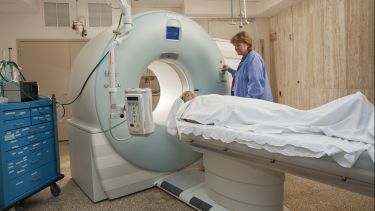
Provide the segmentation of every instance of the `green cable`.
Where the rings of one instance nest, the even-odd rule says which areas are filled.
[[[86,79],[79,93],[75,98],[75,99],[68,103],[63,103],[57,102],[58,104],[63,105],[69,105],[73,103],[79,98],[83,91],[83,90],[87,84],[87,83],[89,79],[101,63],[104,59],[109,53],[109,52],[108,50],[105,54],[96,65],[90,73]]]
[[[8,61],[9,66],[14,66],[18,71],[22,77],[24,81],[27,81],[21,69],[16,63],[12,61]]]
[[[122,19],[122,14],[120,14],[120,17],[118,23],[117,29],[119,29]]]
[[[90,73],[88,77],[86,79],[79,93],[75,98],[75,99],[68,103],[55,102],[58,104],[62,105],[62,106],[66,105],[70,105],[74,103],[80,96],[82,94],[83,90],[87,83],[89,79],[93,73],[98,67],[104,59],[109,53],[109,51],[108,50],[105,54],[100,60]],[[117,29],[119,28],[122,20],[122,14],[120,14],[120,17],[118,23]],[[116,34],[113,39],[114,41],[117,37],[117,36]]]
[[[0,67],[0,75],[2,79],[6,82],[8,82],[8,78],[7,80],[3,74],[2,75],[2,70],[6,68],[7,62],[5,60],[1,60],[3,61],[0,61],[2,67]]]
[[[27,81],[21,69],[17,64],[18,63],[16,63],[12,61],[7,61],[4,60],[0,61],[4,69],[8,66],[12,67],[12,66],[16,68],[22,77],[24,81]],[[1,77],[4,78],[4,76]]]
[[[3,97],[3,83],[8,81],[6,79],[3,75],[2,72],[3,68],[5,68],[5,60],[1,60],[0,63],[0,97]]]
[[[9,82],[4,76],[0,73],[0,75],[2,79],[2,81]]]

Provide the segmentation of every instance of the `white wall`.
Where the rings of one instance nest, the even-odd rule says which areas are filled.
[[[37,9],[29,11],[22,10],[3,13],[0,13],[0,50],[5,50],[6,59],[8,59],[8,53],[7,49],[10,47],[14,49],[12,53],[12,59],[17,61],[16,40],[19,39],[81,39],[83,38],[69,27],[44,27],[44,16],[43,3],[47,1],[60,2],[66,2],[70,3],[70,22],[76,19],[76,0],[41,0],[37,6],[36,4]],[[269,68],[269,25],[267,19],[257,19],[251,24],[246,26],[242,29],[238,28],[238,22],[236,26],[229,25],[230,19],[201,18],[194,19],[205,29],[207,30],[212,37],[225,39],[229,39],[239,31],[244,30],[250,33],[255,40],[260,39],[265,39],[265,59]],[[88,10],[87,3],[104,2],[97,0],[78,0],[78,16],[84,16],[88,21]],[[87,39],[92,38],[105,29],[105,27],[87,27],[88,34]],[[117,24],[120,12],[119,10],[112,10],[112,23]],[[137,14],[151,9],[153,8],[133,8],[132,13]],[[181,12],[182,8],[159,8],[156,10],[168,10],[176,12]],[[119,1],[115,0],[108,0],[107,2],[113,1],[114,7],[117,7]],[[3,59],[1,52],[0,54],[0,59]]]
[[[38,10],[25,12],[21,10],[20,11],[5,13],[0,13],[0,50],[6,50],[6,59],[8,59],[8,49],[9,47],[13,48],[12,57],[13,61],[17,61],[16,44],[16,39],[81,39],[83,38],[69,27],[45,27],[44,18],[43,1],[40,1]],[[87,3],[96,3],[92,0],[80,0],[78,3],[78,16],[84,16],[88,21],[88,10]],[[70,22],[76,19],[76,0],[56,0],[54,2],[70,2]],[[88,34],[87,39],[92,38],[105,29],[105,27],[87,27]],[[113,10],[112,15],[112,20],[113,24],[117,24],[120,12],[119,10]],[[0,55],[2,60],[2,52]]]
[[[249,33],[253,40],[253,49],[259,52],[259,45],[262,38],[264,41],[264,59],[266,63],[267,70],[269,70],[271,66],[270,65],[270,42],[269,37],[270,31],[269,22],[267,18],[254,18],[247,26],[245,24],[243,28],[239,28],[239,21],[235,21],[237,25],[231,25],[231,20],[227,19],[197,19],[200,24],[207,30],[212,37],[217,38],[226,39],[230,40],[234,35],[240,31],[245,31]]]
[[[184,0],[183,4],[183,8],[184,14],[193,17],[231,17],[231,0],[211,0],[206,1],[198,0]],[[246,10],[248,16],[254,16],[258,14],[258,2],[250,1],[246,1]],[[233,16],[237,18],[240,10],[239,5],[239,1],[233,1]]]

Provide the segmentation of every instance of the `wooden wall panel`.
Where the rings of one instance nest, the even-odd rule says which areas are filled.
[[[276,83],[277,90],[281,95],[274,96],[278,102],[302,109],[315,107],[351,93],[361,91],[372,103],[374,100],[374,0],[305,0],[287,9],[283,12],[271,18],[271,31],[277,33],[277,40],[271,43],[272,47],[272,69],[277,78]],[[293,39],[288,39],[291,34]]]
[[[303,109],[305,110],[310,108],[310,95],[309,88],[300,88],[293,93],[295,93],[293,97],[294,105],[293,107],[299,109]]]
[[[280,90],[281,95],[280,93],[279,98],[279,103],[288,105],[293,107],[294,106],[294,102],[293,98],[294,92],[296,89],[289,88],[285,87],[282,87]]]
[[[272,43],[275,42],[276,42],[276,40],[272,40],[270,34],[270,43],[271,41],[269,48],[270,46],[270,67],[268,67],[270,74],[268,75],[270,80],[272,93],[273,97],[275,102],[279,102],[277,101],[278,97],[278,89],[279,91],[277,80],[278,82],[277,71],[274,69],[276,65],[276,50],[275,52],[276,43]],[[270,32],[272,33],[276,33],[277,19],[278,18],[274,17],[272,19],[271,17],[269,21],[270,25]]]
[[[371,94],[373,100],[372,101],[374,104],[374,95],[375,81],[374,83],[375,77],[375,47],[374,49],[375,43],[374,39],[375,27],[375,1],[371,0],[369,0],[369,5],[368,9],[370,10],[369,15],[369,19],[368,17],[369,23],[369,32],[370,36],[368,41],[364,41],[370,49],[369,50],[370,56],[369,54],[370,61],[368,62],[369,66],[369,72],[370,70],[369,78],[370,80],[369,89],[373,91],[372,96]]]
[[[323,29],[323,16],[324,14],[322,10],[318,10],[315,14],[311,14],[312,18],[312,23],[311,27],[305,26],[310,29],[309,34],[312,38],[313,47],[310,49],[312,54],[312,67],[313,79],[312,77],[313,82],[311,83],[313,83],[312,87],[315,88],[325,87],[325,75],[323,71],[324,71],[324,55],[325,57],[324,47],[325,43]],[[294,59],[298,59],[298,56],[297,58]]]
[[[373,49],[374,43],[370,47],[368,41],[371,40],[370,36],[374,36],[373,33],[371,35],[371,26],[369,24],[374,21],[370,21],[370,12],[373,11],[373,5],[370,9],[370,0],[363,0],[359,1],[353,0],[346,0],[346,7],[347,17],[346,21],[347,27],[347,37],[346,41],[347,49],[347,55],[346,59],[347,69],[347,74],[350,79],[347,84],[348,88],[364,88],[364,89],[372,87],[370,79],[371,73],[371,68],[373,69],[369,63],[374,57],[370,58],[371,52],[371,48]]]
[[[275,66],[277,81],[278,86],[282,87],[286,86],[285,85],[286,78],[284,78],[284,69],[282,50],[284,41],[281,41],[282,37],[280,29],[279,20],[278,16],[277,18],[277,22],[278,26],[275,29],[275,31],[277,35],[277,40],[273,43],[274,49],[274,53],[275,63],[274,61]]]
[[[307,0],[308,4],[308,10],[309,14],[314,14],[318,11],[322,11],[325,7],[327,2],[327,0]]]
[[[323,24],[324,28],[324,74],[325,83],[322,87],[330,89],[335,88],[346,88],[346,74],[342,74],[346,72],[345,58],[346,60],[345,46],[345,26],[344,5],[344,1],[340,1],[336,4],[328,4],[325,10],[324,15],[324,20]]]
[[[285,19],[285,24],[286,28],[283,31],[283,39],[285,42],[283,52],[281,52],[285,60],[285,76],[287,80],[286,83],[287,87],[293,87],[296,83],[292,80],[291,80],[296,73],[295,69],[293,67],[293,57],[288,55],[293,55],[293,42],[292,38],[293,34],[293,21],[292,10],[291,8],[287,11]]]
[[[296,18],[294,19],[299,19],[304,17],[308,15],[306,14],[309,14],[309,8],[310,2],[308,1],[303,1],[299,3],[300,4],[294,5],[292,6],[293,12],[293,16]]]
[[[346,15],[347,13],[346,26],[348,31],[346,41],[346,45],[348,49],[346,58],[347,74],[348,78],[347,85],[348,88],[353,88],[360,87],[361,81],[360,77],[359,58],[359,37],[360,33],[359,26],[360,26],[359,21],[360,10],[359,9],[359,5],[352,1],[348,0],[346,2]]]
[[[276,75],[275,80],[277,85],[272,87],[273,91],[277,95],[274,95],[274,101],[282,103],[283,99],[277,99],[280,91],[279,87],[287,87],[290,82],[288,79],[287,71],[288,67],[288,61],[292,60],[288,59],[286,54],[285,56],[285,52],[291,52],[291,46],[288,46],[289,40],[289,34],[291,30],[291,10],[287,10],[277,16],[273,20],[274,26],[270,29],[277,34],[277,40],[273,42],[273,46],[272,46],[274,50],[272,54],[274,59],[272,68],[278,67],[272,72]]]
[[[313,42],[314,37],[312,34],[312,29],[307,27],[310,26],[312,22],[312,16],[308,15],[295,20],[292,22],[296,23],[293,28],[294,32],[293,33],[293,61],[294,77],[292,77],[294,83],[297,87],[302,88],[308,88],[313,86],[315,80],[310,80],[314,77],[313,64],[313,60],[311,59],[314,56],[311,50],[314,46],[314,40]]]
[[[291,34],[292,28],[292,21],[291,10],[289,9],[284,12],[278,17],[278,26],[277,28],[278,40],[276,41],[278,45],[277,54],[278,61],[277,66],[280,70],[278,75],[280,86],[285,87],[290,87],[291,83],[290,79],[293,73],[292,63],[293,59],[290,55],[292,55],[292,43],[288,36]]]
[[[321,105],[329,102],[341,97],[348,95],[348,91],[345,89],[331,89],[317,88],[314,88],[310,89],[310,108],[315,108]]]
[[[280,98],[279,97],[280,102],[279,103],[285,104],[290,106],[294,108],[301,109],[309,109],[310,107],[310,94],[309,89],[303,88],[295,89],[297,88],[285,88],[281,90],[282,94]]]
[[[361,84],[363,88],[368,89],[374,88],[373,80],[374,78],[374,41],[373,43],[374,35],[374,0],[362,0],[357,3],[359,5],[360,15],[359,20],[360,36],[356,39],[359,39],[359,56],[360,72]],[[368,45],[372,42],[372,45]]]

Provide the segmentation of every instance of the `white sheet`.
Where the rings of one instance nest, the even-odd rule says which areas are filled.
[[[358,92],[311,110],[299,110],[283,105],[260,100],[233,97],[229,96],[211,95],[199,96],[187,103],[183,103],[175,116],[177,120],[176,125],[180,134],[188,134],[201,135],[208,139],[217,139],[227,143],[235,141],[257,149],[263,149],[288,156],[313,157],[317,158],[327,155],[332,157],[342,166],[351,168],[362,152],[367,152],[374,162],[374,105],[368,102],[365,96]],[[187,123],[181,119],[190,119],[202,123],[203,125]]]
[[[184,103],[182,99],[181,98],[177,98],[171,108],[166,121],[166,125],[168,133],[169,133],[174,136],[174,135],[178,134],[177,133],[176,116],[175,116],[177,112],[183,103]]]

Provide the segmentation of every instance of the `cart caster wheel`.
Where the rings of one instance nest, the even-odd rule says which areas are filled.
[[[19,206],[15,206],[14,209],[16,211],[25,211],[25,209],[23,207]]]
[[[50,190],[52,195],[56,197],[60,194],[61,190],[59,186],[55,183],[54,183],[50,185]]]

